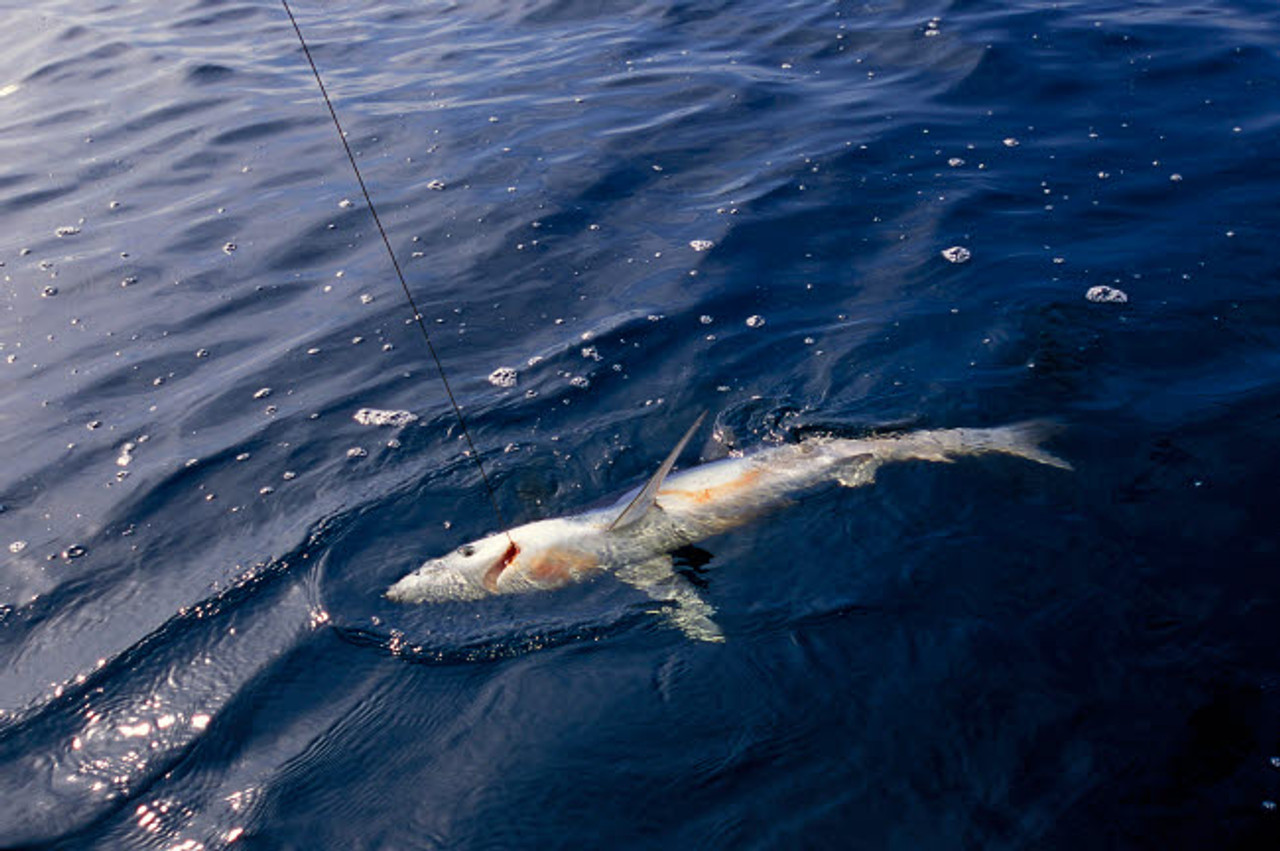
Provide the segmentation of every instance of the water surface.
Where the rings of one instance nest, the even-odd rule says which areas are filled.
[[[208,0],[161,7],[95,0],[0,12],[10,38],[0,57],[0,546],[0,846],[64,848],[1147,848],[1255,847],[1280,841],[1275,489],[1280,412],[1277,232],[1280,12],[1264,2],[613,3],[529,2],[298,4],[296,10],[507,518],[517,523],[574,511],[640,483],[702,408],[715,420],[685,462],[802,436],[1059,418],[1073,474],[1000,458],[883,469],[874,488],[818,491],[794,510],[705,543],[712,559],[696,571],[729,639],[722,647],[689,643],[632,590],[606,578],[553,595],[425,607],[392,606],[380,592],[422,560],[495,530],[497,520],[286,17],[271,3]],[[413,413],[402,427],[361,425],[361,407]],[[1086,298],[1095,286],[1123,292],[1124,303]]]

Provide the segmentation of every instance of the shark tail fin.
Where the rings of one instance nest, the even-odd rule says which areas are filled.
[[[1065,426],[1057,421],[1049,420],[1031,420],[996,428],[982,430],[980,442],[986,444],[983,448],[988,451],[1005,453],[1050,466],[1067,470],[1073,469],[1070,463],[1058,456],[1042,448],[1043,443],[1065,430]]]

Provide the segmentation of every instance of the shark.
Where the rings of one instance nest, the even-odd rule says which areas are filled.
[[[672,624],[690,638],[710,643],[725,640],[713,608],[694,583],[676,569],[673,553],[794,504],[798,496],[832,482],[849,488],[873,485],[878,468],[886,464],[915,461],[948,463],[970,456],[1002,454],[1070,471],[1071,464],[1041,447],[1061,427],[1050,421],[1027,421],[999,427],[920,430],[860,438],[815,435],[700,465],[671,474],[676,462],[707,416],[703,411],[646,483],[624,494],[615,504],[562,517],[538,520],[489,535],[422,564],[389,587],[384,596],[394,602],[413,603],[477,600],[492,596],[549,591],[609,573],[655,600]]]

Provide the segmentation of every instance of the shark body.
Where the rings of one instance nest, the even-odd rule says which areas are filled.
[[[672,552],[790,505],[796,495],[832,480],[850,488],[871,484],[881,464],[915,460],[947,463],[964,456],[1001,453],[1069,470],[1071,465],[1039,447],[1054,427],[1039,421],[994,428],[929,430],[861,439],[816,437],[706,464],[669,476],[677,458],[704,419],[700,416],[645,486],[627,494],[616,505],[579,514],[533,522],[482,538],[441,557],[432,559],[388,588],[385,596],[394,601],[412,603],[481,599],[493,595],[552,590],[608,571],[663,603],[669,619],[692,639],[723,641],[723,633],[713,619],[714,611],[690,581],[674,570]]]

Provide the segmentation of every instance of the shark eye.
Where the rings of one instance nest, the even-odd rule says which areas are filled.
[[[465,557],[470,557],[474,555],[475,551],[475,547],[469,544],[463,546],[458,549],[459,554]]]

